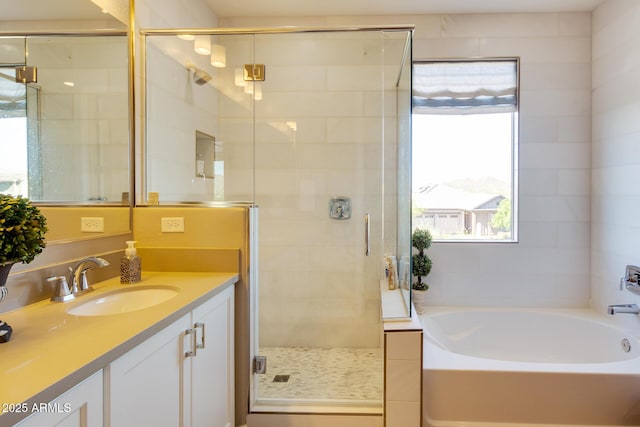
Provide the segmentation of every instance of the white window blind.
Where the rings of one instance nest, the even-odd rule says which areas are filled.
[[[443,61],[413,62],[413,87],[412,91],[413,113],[422,114],[473,114],[507,112],[517,112],[517,68],[518,64],[516,58],[507,60],[465,61]]]
[[[26,84],[17,84],[15,81],[15,70],[7,68],[2,68],[0,71],[0,118],[20,117],[24,117],[26,113]]]

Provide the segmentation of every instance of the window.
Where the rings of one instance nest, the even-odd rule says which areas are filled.
[[[516,241],[517,173],[517,151],[518,59],[501,59],[497,60],[413,62],[412,112],[413,228],[428,228],[436,241]]]

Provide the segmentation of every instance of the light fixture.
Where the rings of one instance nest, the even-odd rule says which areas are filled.
[[[181,35],[177,35],[177,37],[183,40],[190,41],[194,40],[195,38],[195,36],[190,34],[179,34]]]
[[[254,83],[254,99],[257,101],[262,100],[262,85],[259,83]]]
[[[209,35],[205,36],[196,36],[194,43],[194,51],[201,55],[207,55],[211,54],[211,41]]]
[[[226,50],[224,46],[218,44],[214,44],[211,49],[212,53],[211,54],[211,65],[218,68],[222,68],[226,67]]]
[[[63,83],[64,85],[69,87],[73,87],[75,86],[74,82],[70,81],[64,81]]]
[[[254,92],[254,84],[252,83],[246,85],[243,90],[245,94],[247,94],[252,95]]]

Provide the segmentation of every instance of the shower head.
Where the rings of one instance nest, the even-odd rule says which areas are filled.
[[[206,72],[203,70],[199,69],[194,72],[193,78],[195,83],[199,85],[203,85],[207,83],[212,77]]]
[[[192,72],[193,72],[193,78],[194,82],[198,85],[203,85],[210,81],[212,76],[205,71],[191,64],[189,64],[188,66],[187,64],[187,69]]]

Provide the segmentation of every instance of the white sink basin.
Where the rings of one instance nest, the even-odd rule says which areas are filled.
[[[164,302],[174,297],[178,294],[178,290],[170,287],[141,287],[139,288],[124,288],[108,292],[84,301],[75,304],[67,309],[68,314],[79,316],[96,316],[120,314],[139,310],[151,307]]]

